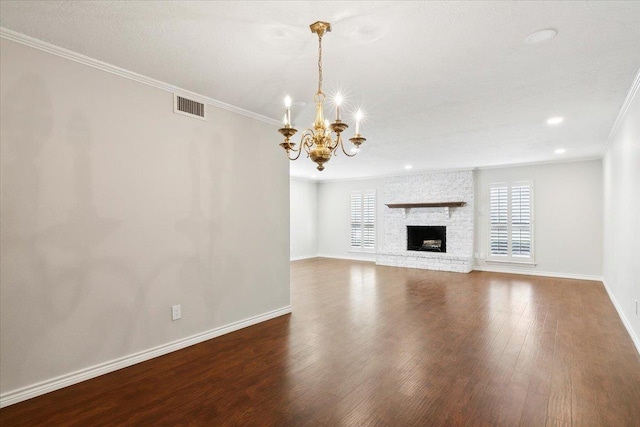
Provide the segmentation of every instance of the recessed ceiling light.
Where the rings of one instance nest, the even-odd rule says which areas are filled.
[[[552,125],[557,125],[563,122],[564,118],[562,117],[552,117],[547,120],[547,124]]]
[[[554,151],[555,154],[562,154],[566,152],[566,149],[562,148],[559,148]]]
[[[412,165],[407,164],[406,166],[405,164],[405,169],[410,170],[408,169],[412,169]]]
[[[537,31],[532,33],[525,39],[525,43],[530,44],[537,44],[546,42],[552,40],[557,35],[557,31],[554,29],[545,29]]]

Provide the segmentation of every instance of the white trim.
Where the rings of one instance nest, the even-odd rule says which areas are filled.
[[[350,253],[370,254],[374,254],[374,256],[377,252],[377,249],[373,248],[369,248],[363,249],[356,247],[349,247],[351,248],[347,251]]]
[[[507,265],[509,265],[522,267],[531,268],[537,266],[537,263],[533,262],[523,262],[513,261],[503,260],[487,259],[484,261],[488,264]]]
[[[375,263],[375,258],[376,254],[374,253],[370,253],[371,257],[366,257],[345,255],[339,256],[334,255],[318,254],[317,257],[320,258],[341,259],[344,260],[363,261],[366,262],[371,262]]]
[[[191,99],[242,115],[260,121],[277,126],[281,125],[280,121],[223,102],[210,97],[192,92],[178,87],[113,65],[81,54],[43,41],[0,26],[0,37],[15,42],[70,60],[104,71],[132,80]]]
[[[533,166],[548,165],[594,161],[603,159],[603,155],[591,156],[557,159],[542,161],[537,161],[497,165],[478,166],[469,168],[431,169],[427,169],[417,170],[413,169],[408,173],[403,173],[399,172],[361,177],[339,178],[316,178],[315,181],[321,184],[324,183],[343,182],[356,181],[377,180],[381,179],[434,173],[479,171],[486,170],[510,168],[515,168]],[[294,175],[290,175],[291,178],[305,179],[300,177]]]
[[[290,180],[295,181],[312,183],[317,184],[319,181],[316,179],[314,179],[306,177],[301,177],[291,176],[290,174]]]
[[[317,253],[316,255],[306,255],[294,257],[290,257],[290,261],[296,261],[301,260],[314,258],[318,257]]]
[[[602,282],[608,295],[614,306],[621,320],[632,340],[638,353],[640,354],[640,337],[636,336],[631,326],[631,324],[626,317],[620,305],[617,301],[614,295],[611,291],[607,283],[603,278]]]
[[[379,180],[387,178],[403,177],[406,176],[421,175],[433,173],[460,172],[473,172],[474,168],[451,168],[449,169],[434,169],[412,170],[406,173],[400,172],[392,172],[385,174],[360,177],[340,178],[316,178],[316,182],[320,183],[345,182],[356,181]],[[291,177],[295,177],[292,174]]]
[[[638,70],[630,89],[621,107],[610,132],[605,146],[604,153],[607,152],[611,143],[615,137],[627,111],[636,95],[640,89],[640,70]]]
[[[473,266],[473,270],[476,271],[490,272],[501,273],[536,276],[560,278],[594,281],[601,281],[604,279],[600,276],[588,275],[570,273],[550,272],[532,270],[528,270],[499,267]]]
[[[287,314],[291,313],[291,305],[258,315],[185,338],[97,365],[83,369],[48,380],[5,393],[0,396],[0,408],[14,404],[35,397],[115,371],[142,362],[200,343],[213,338]]]
[[[597,156],[590,156],[571,158],[556,159],[552,160],[542,161],[527,162],[499,165],[480,166],[473,169],[474,171],[491,170],[496,169],[515,168],[535,166],[549,165],[569,163],[574,163],[594,161],[603,159],[603,155],[599,155]]]

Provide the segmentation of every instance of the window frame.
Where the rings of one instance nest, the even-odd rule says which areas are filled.
[[[349,252],[375,253],[377,244],[377,197],[376,190],[360,190],[356,191],[352,191],[349,198]],[[353,246],[354,220],[354,207],[353,198],[356,196],[360,198],[359,211],[357,217],[359,217],[360,245]],[[368,228],[372,230],[371,240],[372,246],[365,246],[365,241],[364,230]],[[367,196],[374,198],[371,204],[372,208],[370,212],[365,210]],[[371,217],[371,221],[366,220]]]
[[[535,265],[535,230],[534,183],[531,179],[526,181],[494,182],[489,185],[489,202],[487,244],[487,262],[493,262],[514,264]],[[514,228],[513,217],[513,187],[529,186],[529,215],[530,247],[529,256],[513,255],[513,232]],[[492,253],[492,232],[494,229],[494,224],[492,224],[492,191],[497,188],[507,188],[506,208],[507,218],[506,223],[507,253],[503,255]]]

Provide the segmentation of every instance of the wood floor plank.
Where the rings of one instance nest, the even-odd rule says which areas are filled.
[[[0,426],[148,426],[152,425],[277,426],[326,426],[349,425],[372,426],[638,426],[640,410],[640,357],[600,282],[479,272],[464,274],[376,266],[370,263],[318,258],[293,262],[291,272],[293,313],[0,410]]]
[[[566,329],[565,322],[559,322],[556,337],[552,375],[547,412],[547,416],[557,421],[563,421],[571,424],[572,409],[571,404],[572,387],[571,380],[571,361],[570,354],[571,350],[570,346],[571,339],[569,330]]]

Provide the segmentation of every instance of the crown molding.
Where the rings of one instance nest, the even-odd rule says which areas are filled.
[[[144,84],[169,92],[173,93],[219,108],[276,126],[280,125],[279,121],[244,109],[167,83],[119,67],[84,55],[49,43],[0,26],[0,37],[15,42],[70,60]]]
[[[620,126],[626,114],[626,113],[640,88],[640,70],[638,70],[633,82],[616,118],[613,125],[606,143],[605,147],[604,154],[606,154],[613,140],[616,136]]]
[[[403,172],[394,172],[386,174],[368,176],[343,178],[331,178],[325,179],[317,178],[314,182],[321,183],[341,182],[358,181],[381,180],[389,178],[404,177],[418,175],[422,175],[434,173],[461,172],[473,172],[474,168],[468,168],[433,169],[419,169]],[[291,178],[305,179],[297,176],[291,175]]]
[[[317,184],[319,181],[315,179],[303,177],[294,176],[290,175],[290,181],[295,181],[312,183]]]
[[[361,177],[317,179],[313,180],[319,184],[337,182],[381,180],[388,178],[402,177],[435,173],[479,171],[499,169],[528,167],[574,163],[596,161],[600,161],[604,158],[601,154],[596,156],[590,156],[580,157],[528,162],[498,165],[494,165],[471,167],[458,168],[438,169],[417,169],[409,171]],[[290,175],[291,179],[304,180],[306,178],[294,175]]]
[[[511,168],[530,167],[550,165],[564,164],[569,163],[577,163],[595,161],[600,161],[604,158],[599,155],[597,156],[591,156],[562,159],[550,160],[534,162],[528,162],[509,164],[503,165],[487,166],[483,166],[474,168],[474,171],[478,171],[500,169]]]

